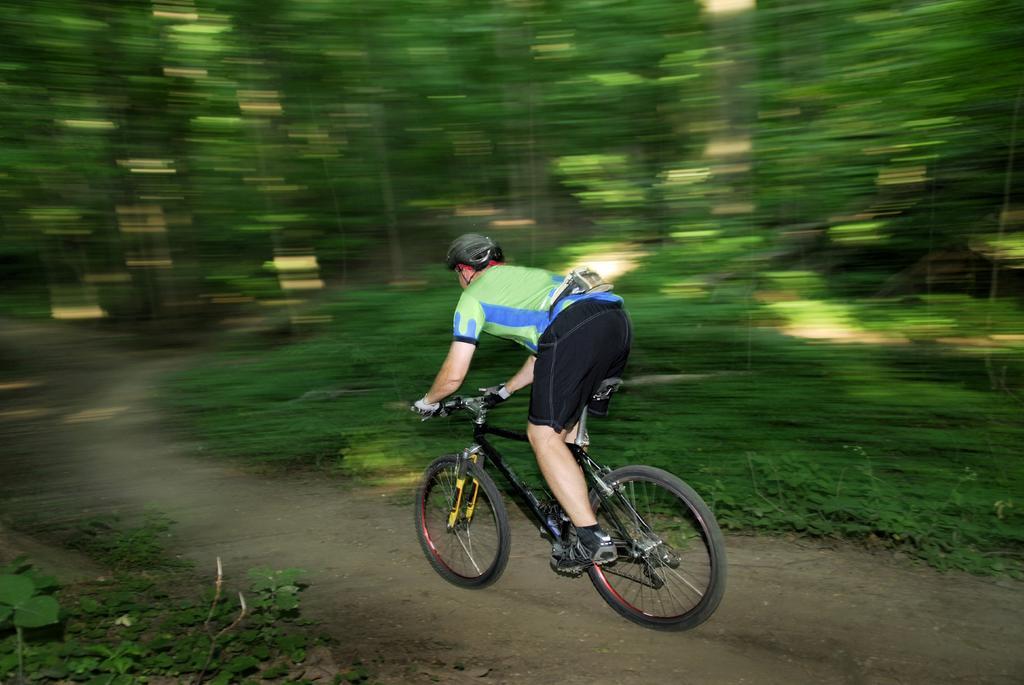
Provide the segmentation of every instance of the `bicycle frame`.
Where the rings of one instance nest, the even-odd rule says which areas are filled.
[[[487,425],[485,409],[474,419],[474,444],[464,450],[460,456],[459,478],[457,482],[457,494],[449,521],[450,526],[454,526],[462,500],[467,465],[470,460],[484,469],[488,461],[494,465],[513,490],[526,505],[540,526],[557,541],[561,541],[568,529],[569,522],[554,498],[549,496],[548,511],[531,487],[513,471],[500,452],[485,436],[492,435],[519,442],[529,442],[526,433]],[[597,476],[608,471],[590,458],[584,447],[587,441],[585,414],[581,419],[576,443],[566,443],[584,473],[589,486],[595,489],[603,499],[612,492]],[[474,488],[466,514],[466,518],[471,518],[478,488]],[[551,516],[557,511],[560,516]]]
[[[500,452],[487,438],[488,434],[520,442],[528,442],[528,436],[523,432],[513,431],[487,425],[486,422],[474,422],[474,444],[462,451],[461,459],[474,461],[481,468],[485,468],[488,463],[492,464],[502,475],[512,489],[526,505],[538,523],[557,540],[561,540],[563,532],[560,522],[549,520],[549,516],[544,510],[544,505],[530,486],[513,471]],[[458,510],[456,506],[452,514]]]

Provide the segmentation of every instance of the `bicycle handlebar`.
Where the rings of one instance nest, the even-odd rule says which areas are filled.
[[[456,396],[442,402],[440,407],[431,418],[434,416],[439,417],[447,416],[459,410],[467,410],[479,417],[486,413],[486,411],[495,405],[488,400],[489,396],[486,395],[482,396],[466,398],[460,396]]]
[[[459,410],[467,410],[474,414],[478,420],[483,419],[488,411],[502,402],[497,400],[493,394],[479,396],[466,398],[461,396],[455,396],[441,402],[438,410],[433,414],[423,419],[448,416]],[[592,397],[593,400],[606,400],[618,389],[623,381],[617,377],[612,377],[604,380]]]

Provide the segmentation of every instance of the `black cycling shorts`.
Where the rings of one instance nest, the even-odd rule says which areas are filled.
[[[621,375],[629,354],[632,334],[629,318],[619,302],[581,300],[559,314],[539,339],[529,410],[529,423],[548,426],[559,432],[573,427],[604,379]],[[603,416],[607,411],[607,402],[590,404],[590,413]]]

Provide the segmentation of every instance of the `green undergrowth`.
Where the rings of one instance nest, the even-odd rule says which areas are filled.
[[[316,630],[314,623],[303,617],[299,600],[306,586],[298,569],[257,568],[236,574],[216,563],[216,573],[197,573],[168,560],[162,546],[151,542],[165,533],[170,523],[150,517],[136,528],[107,527],[105,535],[117,544],[85,548],[97,562],[115,561],[111,575],[63,586],[35,569],[24,556],[0,567],[0,682],[79,682],[91,685],[125,685],[137,683],[360,683],[369,681],[368,671],[358,663],[339,667],[330,652],[330,639]],[[12,612],[4,611],[4,601],[21,602]],[[120,551],[112,558],[110,548]]]
[[[69,548],[82,552],[114,571],[156,571],[186,568],[190,565],[184,560],[172,557],[166,553],[165,544],[170,535],[173,521],[161,513],[150,511],[144,514],[142,520],[128,525],[118,516],[94,517],[80,522],[58,533]]]
[[[691,292],[666,274],[669,264],[652,262],[654,272],[640,270],[617,284],[628,303],[636,334],[624,390],[613,400],[613,418],[592,423],[593,453],[607,464],[645,463],[669,469],[696,487],[713,506],[724,527],[737,531],[790,532],[859,540],[925,561],[938,568],[1020,576],[1024,557],[1024,472],[1018,454],[1024,439],[1022,404],[1010,393],[992,390],[992,359],[929,339],[891,344],[850,344],[787,337],[772,326],[776,314],[757,303],[750,279],[727,279]],[[429,277],[423,286],[349,291],[324,303],[318,312],[331,321],[317,332],[285,344],[258,337],[235,338],[193,368],[168,380],[163,396],[184,430],[200,437],[205,451],[275,468],[316,468],[346,476],[409,487],[433,456],[462,448],[472,437],[465,415],[422,423],[407,408],[428,387],[449,345],[449,320],[460,291],[448,279]],[[512,344],[484,336],[463,392],[505,380],[524,358]],[[495,424],[523,428],[529,399],[521,393],[491,415]],[[521,476],[539,478],[531,453],[525,445],[498,440]],[[1018,359],[998,357],[1003,378],[1020,378]],[[961,333],[949,324],[942,334]]]

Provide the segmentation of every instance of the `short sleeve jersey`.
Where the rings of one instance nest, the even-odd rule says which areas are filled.
[[[515,341],[533,352],[537,351],[538,340],[556,315],[579,299],[597,299],[609,301],[622,301],[619,297],[606,292],[566,297],[559,301],[556,311],[550,312],[553,296],[565,277],[542,269],[503,265],[494,265],[476,279],[463,291],[454,315],[454,340],[476,344],[482,332]]]

